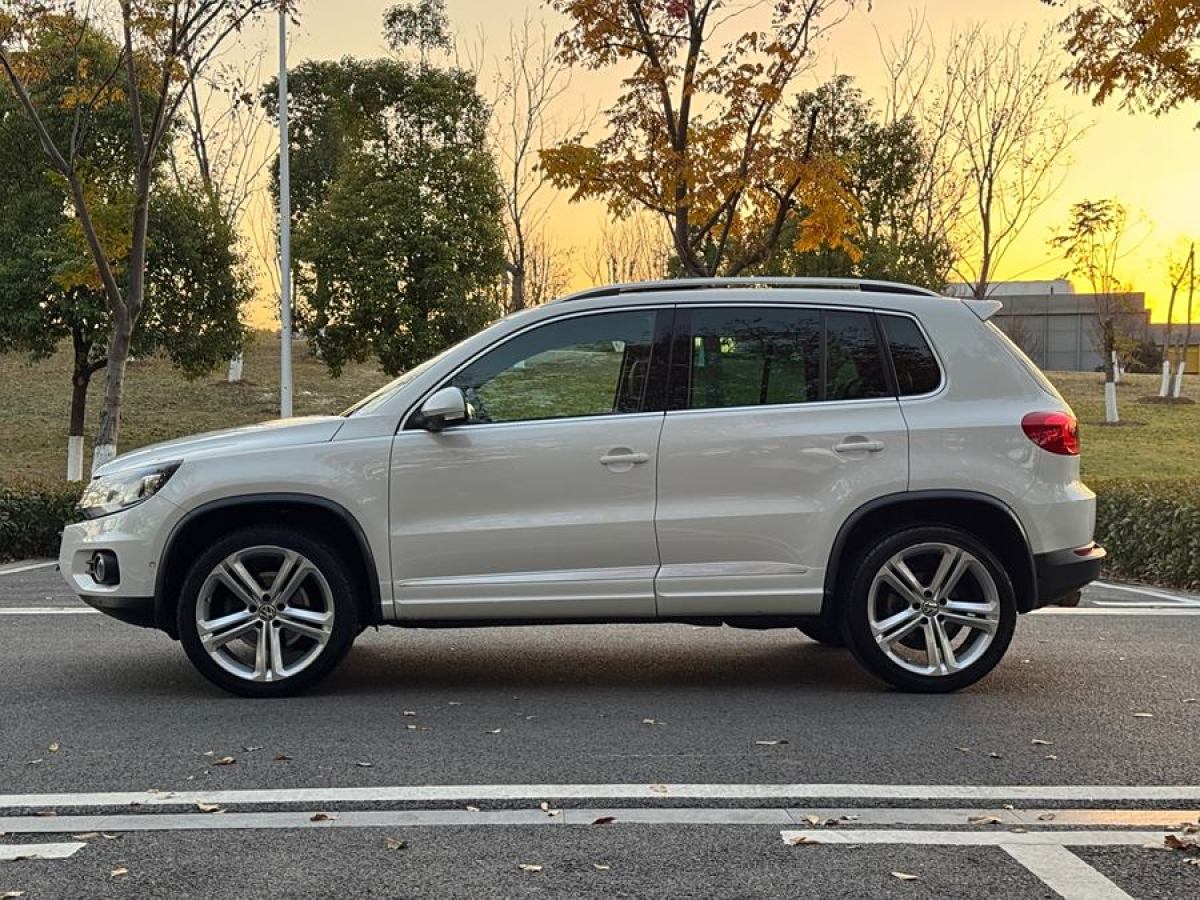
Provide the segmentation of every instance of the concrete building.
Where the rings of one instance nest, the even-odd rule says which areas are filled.
[[[1062,279],[1051,281],[1023,281],[989,284],[988,297],[1001,301],[1003,306],[992,319],[1042,368],[1048,370],[1094,371],[1100,368],[1098,303],[1109,303],[1116,312],[1117,327],[1125,335],[1162,344],[1164,325],[1150,325],[1150,315],[1144,292],[1129,292],[1106,298],[1088,293],[1077,293],[1069,280]],[[1200,321],[1193,324],[1186,371],[1192,374],[1200,370]],[[971,296],[970,287],[962,284],[951,284],[945,292],[952,296]],[[1182,339],[1182,326],[1177,322],[1172,335],[1175,340]]]

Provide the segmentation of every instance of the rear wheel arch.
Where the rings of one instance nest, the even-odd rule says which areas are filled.
[[[961,528],[985,543],[1001,562],[1012,581],[1020,613],[1031,611],[1037,604],[1037,588],[1032,551],[1024,528],[1013,510],[1001,500],[983,493],[953,490],[935,490],[898,493],[878,498],[861,506],[846,519],[835,538],[826,570],[822,616],[832,621],[853,575],[848,564],[861,552],[866,544],[898,529],[920,525],[949,525]]]
[[[154,609],[156,626],[178,640],[176,612],[183,583],[194,558],[223,535],[249,525],[284,525],[301,530],[330,544],[352,570],[359,588],[358,611],[361,626],[381,623],[381,603],[378,573],[374,556],[362,527],[347,509],[335,502],[318,496],[295,493],[270,493],[237,496],[208,502],[187,513],[173,528],[164,546],[157,570]]]

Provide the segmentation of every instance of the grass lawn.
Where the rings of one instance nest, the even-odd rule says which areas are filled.
[[[222,371],[189,383],[163,359],[143,359],[131,364],[127,385],[127,402],[120,442],[121,451],[183,435],[269,419],[278,413],[278,345],[269,334],[259,333],[246,351],[245,383],[228,385]],[[1157,391],[1158,375],[1130,376],[1119,392],[1122,417],[1140,425],[1104,426],[1101,376],[1095,373],[1050,373],[1052,379],[1074,408],[1082,423],[1084,475],[1092,478],[1125,476],[1172,478],[1200,474],[1200,403],[1183,406],[1146,405],[1136,401]],[[70,359],[65,351],[48,360],[31,363],[22,355],[0,355],[0,420],[6,425],[0,442],[0,483],[59,481],[65,471],[66,430],[69,402]],[[331,378],[322,364],[297,343],[295,353],[296,414],[337,413],[388,380],[378,368],[369,364],[350,366],[340,379]],[[94,380],[89,397],[88,432],[95,429],[103,383],[102,372]],[[1187,376],[1184,395],[1200,402],[1200,377]]]

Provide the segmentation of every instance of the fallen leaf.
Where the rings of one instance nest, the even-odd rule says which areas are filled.
[[[0,893],[0,900],[15,900],[25,895],[24,891],[11,890]]]
[[[461,702],[457,701],[450,701],[446,704],[449,706],[462,706]]]
[[[956,747],[957,750],[964,753],[968,753],[972,752],[972,748],[963,746],[959,746],[961,747]]]
[[[889,874],[898,879],[904,881],[908,881],[919,880],[920,875],[897,871],[893,871]]]
[[[1044,759],[1053,761],[1059,758],[1056,754],[1048,754],[1044,756]]]
[[[593,867],[598,871],[607,871],[611,869],[611,865],[605,864],[593,863]]]
[[[407,843],[405,840],[395,837],[387,837],[385,841],[386,849],[393,851],[402,850],[407,848]]]
[[[293,759],[288,755],[282,753],[277,755],[274,759],[276,761],[290,761]]]
[[[656,725],[663,724],[652,718],[642,718],[642,724],[652,726]]]
[[[1039,746],[1048,746],[1052,745],[1052,742],[1048,740],[1034,738],[1031,742],[1032,745]]]
[[[785,739],[775,739],[771,740],[756,740],[755,745],[768,746],[785,745],[789,744],[789,741]]]
[[[314,822],[331,821],[338,819],[336,815],[323,812],[317,812],[310,817],[310,821]]]
[[[1200,867],[1200,857],[1191,857],[1181,861],[1185,864],[1188,865],[1196,866]]]
[[[993,751],[988,753],[989,758],[995,758],[997,759],[1002,758],[1002,754],[997,752]]]
[[[668,789],[666,785],[658,783],[649,785],[649,789],[653,792],[661,794],[665,794],[668,793]]]
[[[115,878],[124,876],[128,874],[128,869],[125,867],[119,867],[113,869],[110,874],[110,878]]]
[[[48,747],[49,752],[58,752],[60,746],[58,742],[52,742]]]
[[[414,724],[406,724],[406,730],[417,730],[418,726]],[[497,732],[490,732],[493,733],[498,733],[498,729]]]
[[[71,836],[74,840],[81,841],[93,840],[99,838],[100,834],[97,832],[88,832],[86,833],[75,834]]]
[[[480,810],[477,806],[468,805],[464,808],[469,812],[476,813],[480,812]]]
[[[1039,821],[1050,821],[1056,818],[1056,814],[1051,812],[1048,812],[1041,814],[1037,817]]]
[[[197,802],[196,807],[200,812],[207,813],[212,813],[223,812],[222,808],[219,804],[209,803]]]
[[[519,866],[520,870],[529,873],[538,873],[543,871],[543,866],[539,864],[520,863]]]
[[[101,837],[107,840],[114,840],[120,837],[120,834],[106,833],[101,833]]]
[[[499,734],[502,732],[502,728],[495,728],[497,729],[487,731],[486,733],[491,734]],[[416,726],[410,726],[411,728]]]
[[[217,766],[225,766],[235,764],[237,760],[232,756],[223,756],[213,761],[210,765]]]
[[[418,714],[413,710],[403,710],[403,716],[408,717],[414,717]]]
[[[557,816],[560,811],[553,809],[548,802],[544,801],[539,806],[540,810],[549,816]]]
[[[810,838],[804,835],[793,835],[785,839],[785,843],[791,846],[819,844],[822,842],[816,839]]]
[[[215,751],[210,750],[202,753],[202,755],[207,757],[211,757],[215,755]]]
[[[367,768],[373,767],[373,763],[368,761],[356,761],[355,764],[356,767]]]
[[[1181,702],[1185,704],[1198,702],[1198,698],[1192,697],[1187,698],[1183,698]]]
[[[968,817],[968,823],[974,825],[989,825],[1000,824],[1002,820],[998,817],[990,815],[977,815]]]
[[[611,825],[615,820],[615,816],[603,816],[594,820],[591,824],[594,825]]]
[[[40,758],[38,759],[28,760],[26,765],[37,765],[43,763],[44,759]]]
[[[1200,849],[1200,839],[1192,837],[1180,836],[1172,834],[1167,834],[1164,839],[1164,846],[1169,849],[1178,850],[1189,850]]]
[[[56,811],[52,810],[38,810],[40,811],[35,811],[34,815],[40,817],[53,817],[57,815]]]
[[[1154,714],[1147,712],[1134,712],[1132,717],[1143,718],[1152,718]]]
[[[1014,810],[1015,806],[1012,804],[1003,804],[1003,809],[1008,810]]]
[[[809,815],[804,818],[808,822],[812,825],[819,825],[822,821],[820,817],[815,815]]]
[[[265,749],[261,746],[252,746],[242,746],[242,750],[245,752],[257,752]]]

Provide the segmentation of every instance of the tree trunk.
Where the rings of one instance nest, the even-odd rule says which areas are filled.
[[[526,308],[526,282],[527,274],[523,264],[511,268],[511,291],[509,312],[517,312]]]
[[[1119,423],[1114,361],[1115,355],[1115,322],[1111,317],[1102,322],[1104,351],[1103,356],[1105,380],[1104,388],[1105,400],[1105,421],[1109,424]]]
[[[227,379],[228,383],[236,383],[242,381],[244,369],[244,353],[239,353],[229,359]]]
[[[126,368],[130,349],[133,323],[128,315],[122,314],[114,317],[113,327],[108,349],[104,398],[100,416],[100,423],[93,454],[92,471],[115,457],[121,419]]]
[[[83,457],[84,427],[86,416],[87,393],[93,369],[89,362],[89,347],[79,329],[73,329],[74,361],[72,381],[72,394],[68,435],[67,470],[66,478],[68,482],[77,482],[83,480]]]
[[[1176,368],[1176,375],[1173,390],[1173,397],[1178,398],[1182,396],[1183,377],[1186,370],[1188,351],[1190,345],[1195,284],[1195,248],[1193,243],[1189,251],[1188,263],[1189,279],[1185,326],[1182,346],[1178,354]]]

